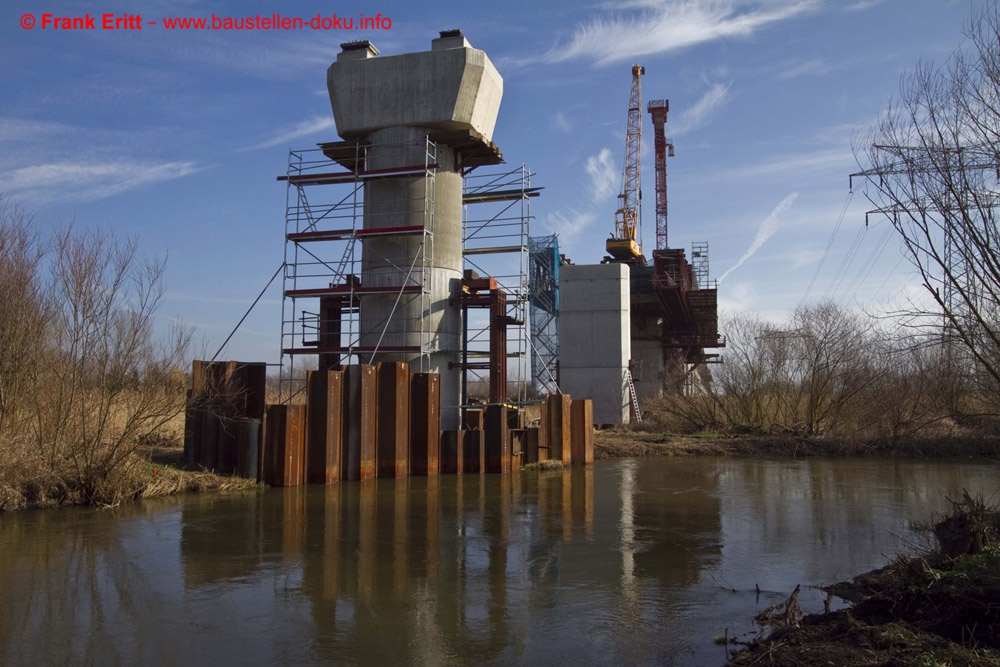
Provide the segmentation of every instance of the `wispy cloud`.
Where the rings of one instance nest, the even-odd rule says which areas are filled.
[[[613,162],[611,150],[604,147],[598,155],[589,157],[586,162],[586,170],[591,180],[591,193],[592,199],[595,204],[601,203],[614,194],[618,178],[617,170]]]
[[[778,74],[779,79],[787,80],[806,75],[821,75],[831,71],[832,67],[820,58],[802,63],[798,63],[787,67]]]
[[[850,149],[839,147],[833,149],[819,150],[788,154],[778,154],[765,161],[705,171],[702,175],[702,182],[729,182],[752,179],[758,183],[764,179],[791,176],[799,183],[822,181],[835,181],[842,178],[846,184],[845,174],[857,164]]]
[[[766,241],[774,235],[778,227],[778,217],[794,203],[798,196],[798,192],[793,192],[780,202],[761,224],[752,244],[740,259],[717,280],[720,285],[727,277],[755,254],[763,245]]]
[[[599,17],[575,27],[567,44],[557,45],[542,57],[542,62],[555,63],[579,59],[591,60],[597,65],[608,65],[648,55],[677,51],[714,40],[737,37],[746,37],[767,26],[816,9],[820,4],[819,0],[633,0],[604,7],[619,12],[609,17]]]
[[[0,173],[0,181],[4,186],[6,192],[25,200],[35,200],[43,198],[54,200],[73,198],[84,200],[94,200],[109,197],[146,184],[176,179],[196,172],[198,168],[194,162],[140,163],[124,161],[86,164],[74,163],[51,163],[28,166]]]
[[[730,98],[729,92],[731,84],[724,84],[716,83],[697,102],[682,113],[676,122],[671,123],[671,135],[680,136],[696,130],[709,120],[714,113],[728,102]]]
[[[572,128],[568,120],[562,111],[558,111],[550,120],[549,125],[551,129],[565,133],[569,133]]]
[[[549,213],[544,224],[553,233],[559,235],[561,244],[563,241],[571,242],[591,225],[596,218],[596,213],[592,211],[580,212],[571,208],[566,214],[560,211]]]
[[[28,141],[46,137],[53,137],[70,133],[75,130],[72,126],[50,121],[42,121],[5,117],[0,117],[0,143]]]
[[[332,114],[324,116],[316,116],[288,127],[277,130],[271,137],[259,143],[237,151],[253,150],[281,145],[286,145],[292,140],[322,132],[332,134],[335,130],[335,122]]]
[[[844,7],[844,11],[862,11],[881,4],[885,0],[860,0]]]
[[[787,256],[791,263],[791,268],[795,269],[810,265],[820,260],[823,256],[824,252],[820,250],[800,249],[791,252]]]

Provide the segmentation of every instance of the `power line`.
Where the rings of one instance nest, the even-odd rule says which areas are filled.
[[[828,241],[822,256],[814,274],[798,305],[800,307],[805,303],[819,275],[844,219],[853,195],[853,190],[850,190],[847,196],[834,229]]]

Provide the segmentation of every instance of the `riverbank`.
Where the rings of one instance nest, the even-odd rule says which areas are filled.
[[[183,464],[183,446],[174,438],[164,438],[154,443],[139,446],[111,483],[115,485],[117,502],[104,503],[105,506],[156,497],[186,493],[254,492],[267,488],[262,483],[238,477],[218,474],[200,469],[186,469]],[[27,509],[38,509],[89,504],[84,493],[73,485],[71,474],[60,475],[46,471],[46,467],[35,464],[29,459],[17,467],[8,466],[14,475],[0,475],[0,512]]]
[[[968,459],[1000,460],[1000,438],[995,436],[973,435],[957,435],[930,437],[916,437],[894,440],[852,440],[823,437],[810,438],[778,435],[742,436],[728,436],[717,434],[693,435],[680,435],[614,428],[595,432],[594,441],[595,459],[659,456],[688,456],[697,455],[787,458],[812,457],[861,457],[886,458]]]
[[[792,598],[786,607],[790,612],[769,617],[774,622],[769,635],[753,642],[728,663],[733,667],[757,665],[783,666],[856,665],[947,665],[990,666],[1000,664],[1000,540],[1000,512],[967,495],[954,506],[954,514],[933,526],[939,545],[935,552],[915,557],[900,556],[888,566],[829,587],[828,592],[852,603],[851,609],[803,617],[796,615]]]

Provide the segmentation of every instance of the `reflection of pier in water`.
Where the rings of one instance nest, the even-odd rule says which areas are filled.
[[[790,589],[840,580],[880,564],[914,538],[909,522],[946,509],[946,495],[996,492],[996,465],[829,460],[791,461],[653,459],[611,462],[563,473],[514,473],[502,484],[500,476],[431,478],[270,491],[264,494],[167,498],[97,512],[85,509],[13,513],[0,517],[0,664],[575,664],[716,663],[722,654],[710,638],[749,622],[762,606],[784,599]],[[755,582],[766,592],[755,607]]]
[[[279,568],[291,588],[299,588],[308,601],[314,623],[312,654],[330,660],[356,655],[399,661],[403,656],[479,662],[521,657],[527,636],[539,632],[532,610],[544,610],[568,603],[592,606],[590,600],[607,600],[607,619],[638,619],[665,610],[643,607],[641,587],[678,586],[696,580],[705,562],[718,554],[719,504],[699,480],[686,479],[669,493],[683,504],[694,505],[704,521],[697,532],[709,534],[701,550],[691,549],[689,532],[676,544],[659,542],[655,534],[675,523],[677,513],[691,513],[692,507],[679,507],[666,495],[644,493],[636,497],[636,477],[642,475],[641,467],[625,466],[622,480],[607,475],[603,489],[595,489],[594,467],[515,475],[412,478],[315,487],[296,487],[263,495],[248,515],[229,515],[237,539],[230,541],[225,528],[202,532],[199,517],[185,512],[181,545],[188,588],[251,576],[259,569]]]

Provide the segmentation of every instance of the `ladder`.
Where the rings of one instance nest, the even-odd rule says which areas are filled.
[[[630,369],[626,368],[625,371],[625,375],[626,385],[629,393],[630,401],[630,406],[634,415],[636,423],[642,424],[642,418],[641,411],[637,394]]]

